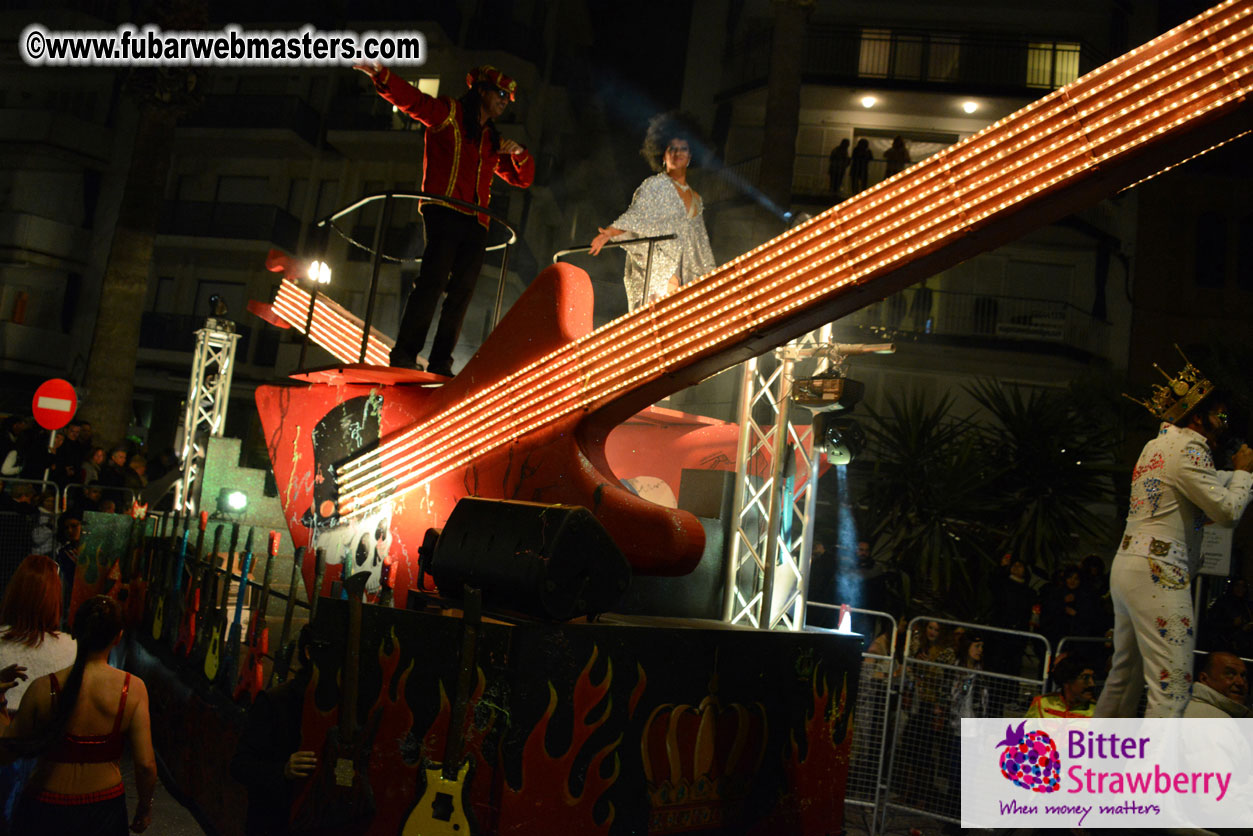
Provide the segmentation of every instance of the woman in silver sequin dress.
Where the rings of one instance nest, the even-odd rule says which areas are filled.
[[[676,239],[655,243],[650,268],[646,273],[648,246],[643,244],[624,247],[627,257],[624,279],[629,311],[663,297],[712,270],[714,261],[703,219],[703,204],[700,197],[687,183],[687,171],[692,159],[693,132],[677,114],[663,114],[652,119],[641,153],[658,173],[647,179],[637,188],[629,208],[608,227],[601,228],[591,244],[591,253],[596,256],[608,241],[674,234]]]

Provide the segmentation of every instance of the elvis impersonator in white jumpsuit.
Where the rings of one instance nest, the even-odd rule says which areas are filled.
[[[1227,402],[1189,362],[1178,377],[1156,391],[1144,405],[1163,422],[1157,436],[1146,444],[1133,471],[1129,510],[1124,535],[1111,569],[1110,588],[1115,617],[1113,666],[1094,712],[1095,717],[1133,717],[1143,688],[1148,687],[1146,717],[1180,717],[1190,700],[1195,622],[1189,585],[1200,566],[1200,546],[1205,522],[1234,526],[1248,505],[1253,478],[1253,451],[1245,444],[1233,455],[1234,471],[1216,471],[1212,455],[1227,430]]]

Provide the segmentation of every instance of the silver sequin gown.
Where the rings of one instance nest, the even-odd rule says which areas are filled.
[[[663,172],[646,179],[635,191],[630,207],[610,225],[627,232],[612,239],[619,242],[632,238],[676,234],[676,240],[655,243],[650,273],[646,281],[645,266],[648,255],[648,245],[624,246],[627,256],[624,278],[629,311],[665,295],[671,278],[678,273],[680,285],[684,285],[711,271],[715,267],[703,216],[703,202],[694,192],[690,213],[685,205],[673,180]]]

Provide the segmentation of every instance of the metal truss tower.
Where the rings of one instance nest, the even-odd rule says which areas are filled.
[[[740,427],[730,549],[726,566],[723,620],[768,629],[800,630],[805,622],[806,599],[820,468],[813,435],[813,411],[793,402],[796,363],[815,358],[818,365],[806,377],[840,384],[826,393],[843,391],[846,361],[851,355],[894,353],[893,344],[844,344],[831,342],[830,324],[775,350],[772,357],[764,355],[744,363],[739,412]],[[813,393],[799,392],[802,402],[812,402]]]
[[[724,621],[769,629],[780,627],[796,631],[803,625],[807,577],[817,490],[818,454],[813,451],[811,411],[791,404],[793,373],[797,360],[821,355],[819,372],[825,370],[831,328],[829,324],[765,355],[744,362],[739,411],[740,427],[730,549],[727,562],[723,614]]]
[[[235,322],[218,317],[209,317],[202,328],[196,332],[196,344],[180,436],[180,461],[183,467],[182,479],[175,486],[175,512],[194,514],[199,510],[201,479],[209,437],[219,437],[223,435],[239,334],[235,333]]]

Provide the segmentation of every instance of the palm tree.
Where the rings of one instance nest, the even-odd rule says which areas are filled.
[[[1010,551],[1051,574],[1061,562],[1073,558],[1079,537],[1102,538],[1107,534],[1105,522],[1091,508],[1110,500],[1112,485],[1106,465],[1113,453],[1100,425],[1084,418],[1066,392],[1024,389],[984,380],[967,389],[997,422],[983,429],[982,435],[988,460],[995,463],[994,475],[987,484],[989,501],[996,505],[1006,533],[999,549]]]
[[[971,570],[987,559],[988,473],[979,433],[970,420],[952,415],[953,399],[946,395],[934,404],[917,393],[902,397],[889,394],[886,414],[872,413],[873,423],[867,427],[870,457],[875,461],[866,496],[874,526],[870,534],[877,550],[886,551],[903,577],[907,602],[912,589],[917,595],[938,597],[953,612],[968,614],[975,607],[972,578],[980,574]]]

